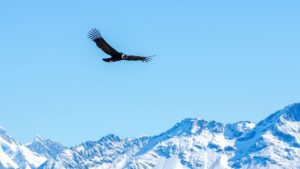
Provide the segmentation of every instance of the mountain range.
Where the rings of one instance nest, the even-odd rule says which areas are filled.
[[[29,169],[33,168],[42,169],[151,169],[211,169],[247,168],[251,169],[258,168],[280,169],[285,168],[300,168],[300,103],[296,103],[288,106],[272,114],[265,119],[257,123],[246,121],[242,121],[230,124],[224,124],[214,121],[207,121],[203,119],[191,118],[187,118],[176,124],[168,130],[158,135],[133,138],[121,138],[112,134],[103,137],[96,141],[87,141],[81,144],[70,147],[65,146],[57,142],[39,137],[35,137],[31,143],[23,144],[14,139],[2,128],[0,128],[0,169]]]

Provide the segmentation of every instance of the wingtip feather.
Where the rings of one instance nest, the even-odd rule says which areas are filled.
[[[91,30],[88,34],[88,38],[89,38],[94,41],[95,40],[99,38],[102,38],[102,36],[99,30],[95,28],[91,29]]]

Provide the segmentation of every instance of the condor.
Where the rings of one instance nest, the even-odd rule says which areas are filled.
[[[132,61],[138,61],[147,62],[151,61],[152,57],[151,59],[152,56],[141,56],[131,55],[127,55],[123,53],[119,52],[110,46],[104,39],[101,34],[99,30],[94,28],[88,33],[88,37],[96,43],[96,44],[102,51],[111,56],[110,58],[104,58],[103,61],[108,62],[114,62],[123,60]]]

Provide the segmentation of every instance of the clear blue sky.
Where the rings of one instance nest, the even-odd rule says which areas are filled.
[[[300,1],[259,0],[243,1],[239,0],[219,1],[188,1],[160,0],[142,1],[138,0],[114,1],[66,1],[54,0],[50,2],[10,0],[0,2],[0,47],[0,125],[9,131],[11,135],[23,142],[28,142],[37,134],[60,142],[67,145],[75,145],[87,140],[96,140],[110,132],[125,137],[159,134],[184,118],[197,117],[226,123],[244,120],[259,121],[275,111],[291,103],[300,102],[300,9]],[[96,47],[94,43],[87,38],[88,31],[93,27],[99,28],[106,40],[119,50],[130,54],[157,55],[151,63],[123,62],[111,64],[103,62],[102,58],[107,56]]]

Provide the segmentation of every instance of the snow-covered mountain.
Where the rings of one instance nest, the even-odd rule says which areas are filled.
[[[96,141],[89,141],[69,148],[50,140],[37,137],[31,143],[24,145],[15,141],[2,129],[0,129],[0,168],[29,168],[52,169],[85,169],[89,168],[106,169],[151,169],[186,169],[190,168],[194,169],[203,168],[207,169],[234,168],[268,168],[272,169],[281,168],[300,168],[300,104],[293,104],[273,114],[256,124],[248,121],[244,121],[226,125],[213,121],[207,121],[203,119],[185,119],[160,135],[135,138],[121,138],[112,134],[103,137]]]
[[[46,161],[48,159],[47,158],[43,156],[33,152],[30,150],[24,145],[20,143],[19,143],[9,136],[5,130],[1,128],[0,129],[0,168],[9,168],[7,169],[16,168],[22,168],[27,169],[32,168],[36,168]]]

